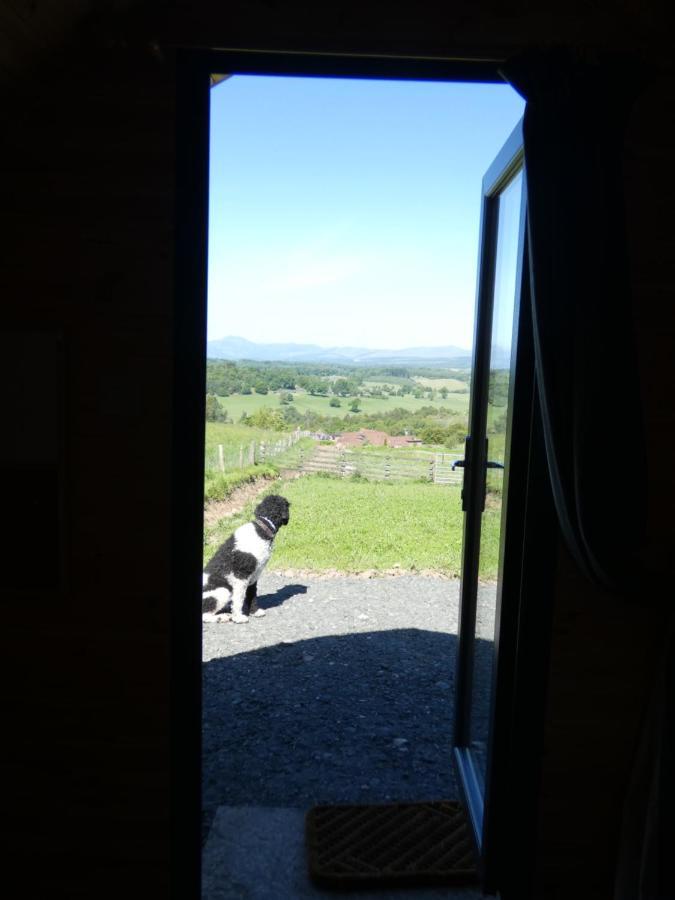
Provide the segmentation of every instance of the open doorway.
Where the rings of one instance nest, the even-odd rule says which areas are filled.
[[[378,802],[458,796],[451,760],[461,540],[461,469],[452,474],[466,433],[482,175],[522,112],[522,102],[507,86],[468,84],[234,77],[212,91],[209,265],[209,332],[207,394],[205,563],[228,533],[251,517],[259,491],[281,493],[291,501],[291,523],[280,534],[259,588],[259,605],[267,616],[244,623],[208,622],[204,634],[204,837],[221,807],[303,808],[319,802]],[[216,97],[223,97],[223,132],[230,155],[221,197],[212,173],[223,157],[217,152]],[[258,107],[243,93],[239,126],[226,93],[239,83],[259,91]],[[291,86],[305,104],[309,88],[317,88],[311,115],[300,123],[285,91]],[[484,554],[481,576],[488,584],[496,578],[497,555]],[[226,317],[219,326],[215,305],[220,290]],[[462,105],[452,91],[462,93],[464,121],[451,118]],[[220,232],[216,212],[224,211],[229,225]],[[482,157],[468,136],[485,140]],[[311,199],[324,225],[306,211]],[[264,183],[247,187],[244,172]],[[307,137],[319,133],[324,153]],[[264,486],[257,475],[276,479]],[[266,141],[260,127],[271,127]]]

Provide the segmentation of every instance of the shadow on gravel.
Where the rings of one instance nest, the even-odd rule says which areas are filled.
[[[272,594],[263,594],[258,596],[257,601],[260,608],[269,609],[273,607],[279,606],[294,596],[301,594],[306,594],[308,589],[306,585],[298,584],[291,584],[283,587]]]
[[[206,834],[217,805],[306,807],[319,803],[374,802],[455,798],[457,793],[451,756],[457,636],[414,628],[324,637],[277,645],[229,657],[210,660],[203,665],[203,829]],[[476,641],[476,722],[486,722],[492,643]]]

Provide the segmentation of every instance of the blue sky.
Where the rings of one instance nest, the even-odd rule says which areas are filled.
[[[258,342],[293,342],[387,348],[452,344],[471,347],[482,176],[524,111],[524,102],[509,86],[367,80],[234,76],[211,90],[208,339],[237,335]]]

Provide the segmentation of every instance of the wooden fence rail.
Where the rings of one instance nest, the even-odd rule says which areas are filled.
[[[309,436],[307,431],[298,431],[272,442],[253,441],[234,446],[218,445],[206,458],[206,468],[210,470],[229,471],[267,461],[278,461],[283,465],[306,472],[325,472],[345,477],[359,475],[370,480],[422,480],[439,484],[463,484],[463,469],[452,470],[452,463],[461,456],[457,453],[438,453],[418,451],[414,454],[392,452],[387,454],[356,450],[342,450],[333,444],[318,444],[306,449],[304,445],[296,446],[302,437]]]
[[[413,456],[399,456],[394,452],[390,455],[353,451],[343,451],[336,447],[319,445],[309,452],[301,454],[300,469],[306,472],[325,472],[346,477],[358,475],[370,480],[402,480],[407,479],[422,480],[440,484],[462,484],[464,472],[460,469],[452,470],[452,463],[460,458],[460,454],[444,453],[420,453]]]

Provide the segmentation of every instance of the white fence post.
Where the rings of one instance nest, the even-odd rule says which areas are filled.
[[[223,472],[225,471],[224,459],[223,446],[222,444],[218,444],[218,458],[220,471]]]
[[[243,445],[240,444],[239,453],[239,469],[243,468]]]

